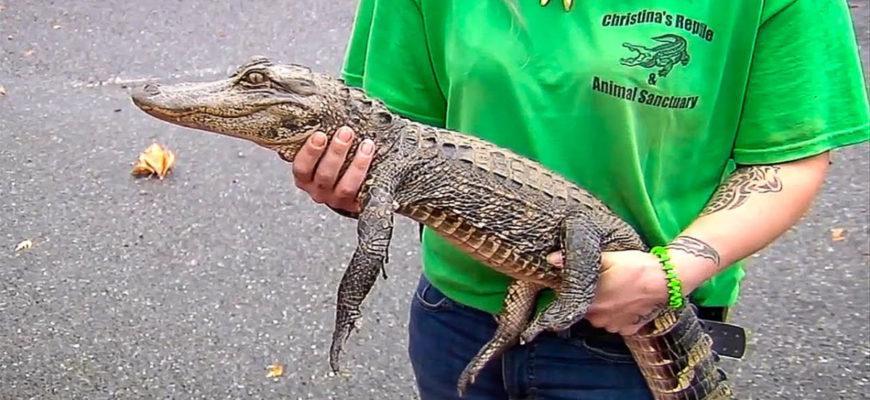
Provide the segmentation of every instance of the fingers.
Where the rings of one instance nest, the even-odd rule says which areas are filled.
[[[327,136],[321,132],[314,132],[295,157],[292,167],[292,173],[296,186],[309,194],[315,203],[326,204],[332,207],[352,212],[358,212],[360,208],[357,198],[358,193],[365,179],[373,158],[375,147],[371,140],[362,141],[345,174],[341,174],[341,169],[353,144],[355,134],[350,128],[344,127],[338,130],[331,141],[327,142]]]
[[[292,172],[296,186],[304,190],[311,184],[316,165],[324,151],[326,146],[327,136],[321,132],[316,132],[310,136],[298,153],[295,158],[292,165]]]
[[[619,313],[612,311],[607,311],[608,307],[599,307],[592,304],[584,317],[593,327],[605,330],[610,333],[619,334],[623,336],[630,336],[635,334],[648,323],[657,317],[663,308],[657,307],[643,315],[628,315],[618,316]]]
[[[359,211],[359,205],[357,201],[357,194],[365,179],[374,154],[374,143],[370,140],[366,139],[361,144],[350,165],[336,185],[334,190],[335,200],[330,204],[332,207],[348,209],[351,211]]]
[[[351,130],[347,128],[341,128],[336,133],[333,139],[322,154],[313,173],[312,179],[308,184],[308,191],[314,201],[318,203],[326,203],[332,199],[332,193],[342,166],[352,142],[353,134]]]
[[[626,327],[619,330],[618,333],[622,336],[631,336],[637,333],[643,325],[631,325],[633,326]]]
[[[564,265],[564,259],[562,253],[563,252],[558,251],[557,252],[553,252],[547,255],[546,260],[547,258],[548,264],[549,263],[557,267],[563,267]]]

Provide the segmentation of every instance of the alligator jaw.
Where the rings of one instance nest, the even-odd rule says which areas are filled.
[[[222,95],[212,97],[208,94],[225,94],[230,82],[220,81],[200,84],[185,84],[173,86],[160,86],[156,84],[148,84],[135,88],[131,92],[132,102],[144,112],[160,120],[184,127],[211,132],[246,140],[270,149],[283,146],[293,146],[305,140],[305,138],[295,137],[270,138],[262,135],[262,130],[237,129],[247,123],[255,126],[257,121],[264,121],[268,119],[267,108],[286,102],[278,99],[257,103],[241,103],[243,107],[227,107],[221,103]],[[207,95],[194,95],[203,92]]]

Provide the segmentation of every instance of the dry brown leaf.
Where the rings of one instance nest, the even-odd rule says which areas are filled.
[[[831,235],[832,241],[840,241],[845,239],[845,230],[842,228],[832,228],[831,231]]]
[[[21,242],[16,246],[15,251],[17,252],[22,250],[26,250],[31,248],[33,244],[31,240],[29,239],[28,239]]]
[[[174,167],[175,161],[175,156],[173,152],[159,144],[153,143],[140,155],[131,172],[135,176],[140,177],[145,176],[147,177],[155,175],[161,180],[170,173]]]
[[[284,365],[280,363],[272,363],[274,364],[268,366],[267,368],[268,372],[266,376],[268,378],[279,377],[283,375],[284,371]]]

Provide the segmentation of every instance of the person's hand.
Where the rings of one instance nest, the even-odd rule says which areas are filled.
[[[345,172],[340,176],[341,169],[353,141],[355,134],[349,127],[342,127],[336,132],[331,142],[327,144],[327,136],[321,132],[317,132],[311,135],[296,156],[292,165],[292,175],[296,186],[310,195],[313,201],[319,204],[325,204],[333,208],[357,214],[361,209],[358,197],[359,190],[364,181],[374,154],[374,143],[367,139],[362,142],[351,163]]]
[[[602,252],[601,263],[601,272],[595,297],[584,318],[593,326],[626,336],[632,335],[666,308],[669,300],[667,283],[664,272],[656,256],[642,251]],[[547,258],[554,265],[561,266],[563,261],[557,252]]]

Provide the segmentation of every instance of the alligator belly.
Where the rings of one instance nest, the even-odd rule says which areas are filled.
[[[525,255],[515,246],[499,237],[479,229],[467,221],[463,219],[444,211],[424,206],[408,206],[397,211],[406,216],[431,228],[441,236],[475,259],[489,266],[495,270],[516,279],[534,282],[549,287],[557,287],[560,281],[556,268],[547,263],[545,257]]]

